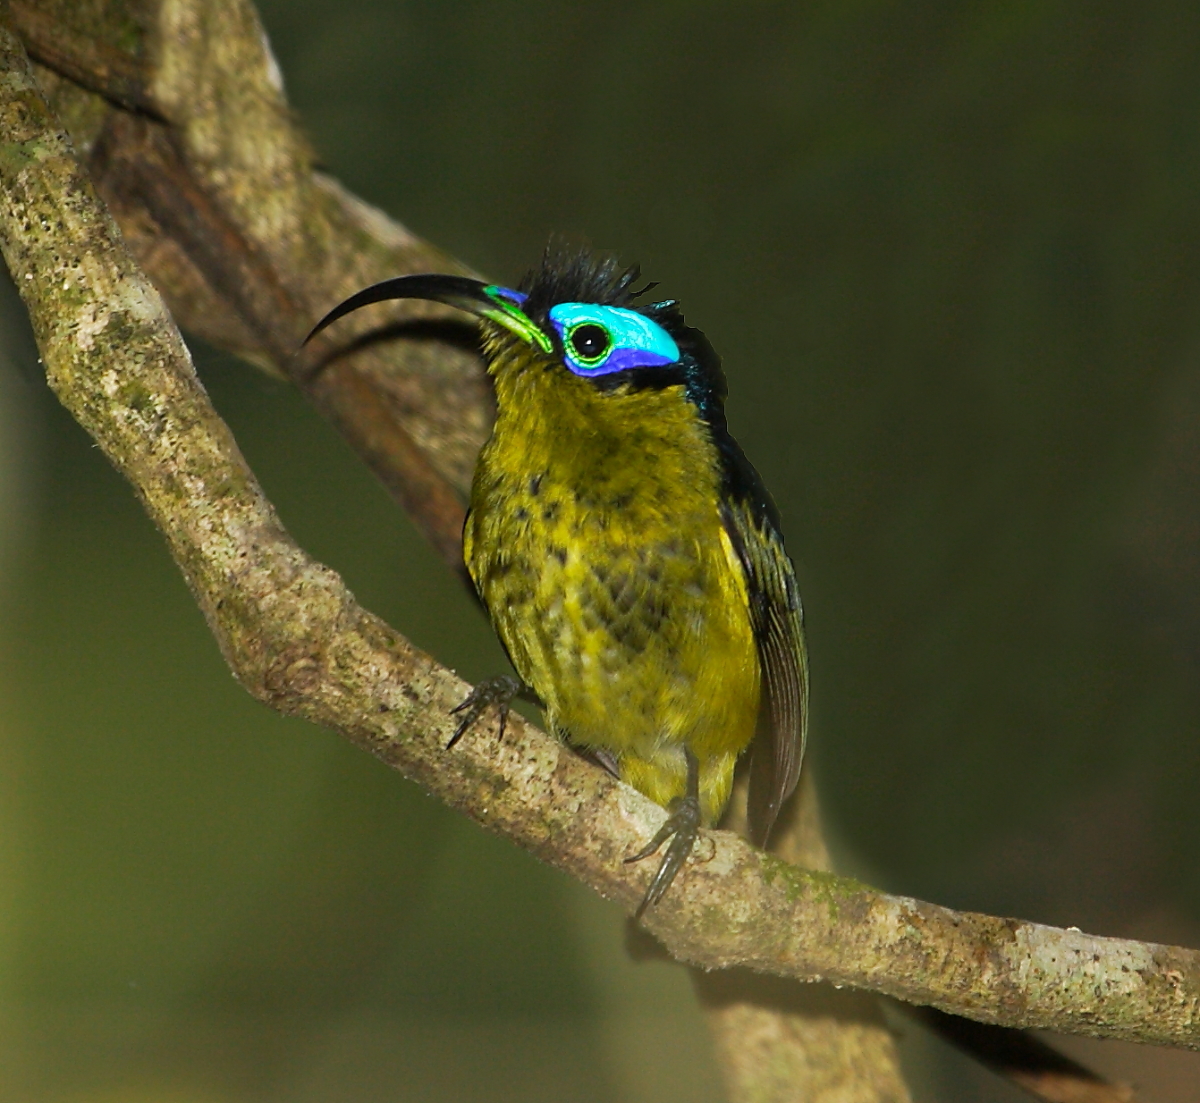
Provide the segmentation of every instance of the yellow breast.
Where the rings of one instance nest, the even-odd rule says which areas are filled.
[[[617,758],[623,777],[662,805],[684,792],[685,746],[701,761],[702,805],[708,823],[718,817],[727,799],[734,759],[754,736],[761,680],[744,579],[720,519],[718,459],[706,427],[680,387],[605,394],[565,371],[530,370],[507,373],[496,373],[499,414],[492,438],[480,456],[465,537],[467,566],[519,674],[542,697],[552,728],[579,745],[606,750]]]

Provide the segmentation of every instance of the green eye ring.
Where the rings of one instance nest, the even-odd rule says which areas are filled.
[[[569,353],[582,366],[592,367],[600,364],[607,358],[613,347],[614,341],[611,333],[607,328],[592,320],[585,320],[569,328],[565,336]]]

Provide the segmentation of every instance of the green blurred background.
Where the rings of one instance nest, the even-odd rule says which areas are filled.
[[[732,426],[781,504],[808,611],[815,700],[811,752],[841,862],[891,891],[1115,935],[1200,944],[1200,6],[1176,0],[1082,5],[1052,2],[601,3],[266,0],[259,4],[293,102],[330,172],[408,225],[500,281],[515,281],[557,229],[641,262],[725,355]],[[7,294],[0,315],[0,1099],[23,1103],[446,1100],[716,1101],[721,1097],[684,972],[625,960],[619,914],[507,844],[489,837],[334,735],[268,713],[234,684],[166,552],[129,492],[44,389],[20,306]],[[375,611],[470,679],[504,668],[484,621],[341,442],[289,390],[204,347],[195,348],[204,381],[292,531]],[[1200,1063],[1193,1055],[1074,1041],[1071,1051],[1140,1085],[1149,1103],[1200,1100]],[[1004,1101],[1024,1098],[896,1019],[919,1099]]]

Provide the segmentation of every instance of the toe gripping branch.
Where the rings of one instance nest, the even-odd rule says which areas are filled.
[[[635,914],[635,920],[640,920],[647,909],[659,902],[688,858],[698,837],[701,817],[699,790],[699,761],[691,751],[687,749],[687,786],[685,795],[675,803],[670,815],[659,830],[643,849],[625,859],[626,864],[639,861],[655,853],[669,837],[671,842]]]
[[[498,714],[498,739],[503,737],[512,701],[515,697],[532,694],[532,690],[517,678],[511,675],[499,675],[484,679],[475,686],[464,700],[451,711],[451,715],[463,714],[446,746],[447,750],[453,747],[469,729],[473,727],[489,707],[496,705]]]
[[[699,790],[699,761],[690,750],[685,750],[687,766],[686,793],[674,803],[670,814],[659,830],[644,848],[624,860],[626,864],[640,861],[656,853],[667,840],[672,840],[635,914],[639,921],[647,909],[660,901],[691,853],[699,833],[701,814]],[[445,748],[450,749],[476,724],[490,706],[496,705],[498,716],[498,739],[503,737],[512,701],[519,696],[527,696],[540,704],[534,690],[512,675],[499,675],[482,680],[450,714],[463,714]]]

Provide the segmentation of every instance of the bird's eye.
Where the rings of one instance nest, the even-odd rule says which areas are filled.
[[[611,346],[611,336],[603,326],[593,323],[585,323],[574,328],[569,335],[569,341],[572,349],[581,361],[593,363],[603,358]]]

